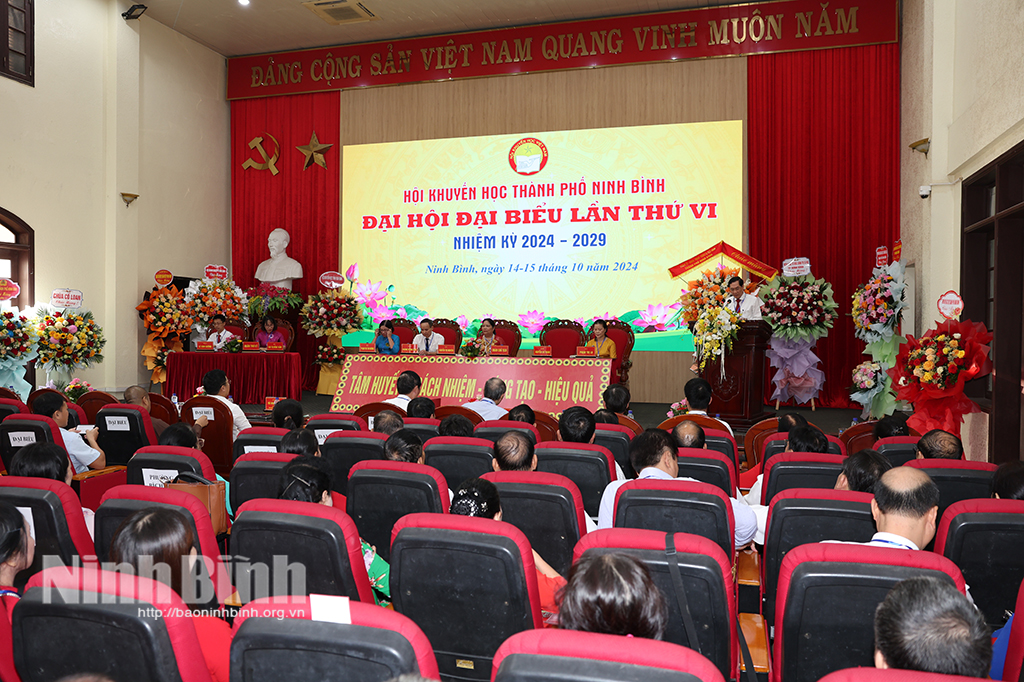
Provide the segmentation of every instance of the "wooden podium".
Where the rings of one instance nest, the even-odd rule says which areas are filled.
[[[765,354],[771,334],[770,326],[765,321],[747,321],[740,324],[738,335],[733,344],[732,351],[724,355],[725,374],[723,379],[719,361],[709,362],[700,375],[711,384],[714,399],[709,409],[710,414],[719,416],[736,430],[744,430],[771,415],[764,410],[764,398],[766,374],[765,363]]]

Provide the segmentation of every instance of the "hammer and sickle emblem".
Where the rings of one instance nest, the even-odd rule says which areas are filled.
[[[267,132],[267,137],[273,142],[274,154],[269,156],[262,146],[263,138],[259,136],[252,139],[248,144],[249,149],[256,149],[263,158],[263,163],[257,162],[251,158],[246,160],[242,165],[243,169],[270,170],[272,175],[276,175],[280,172],[276,166],[276,162],[279,160],[280,146],[276,139]]]

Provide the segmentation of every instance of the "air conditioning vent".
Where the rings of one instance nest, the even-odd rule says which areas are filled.
[[[303,5],[327,23],[333,25],[337,25],[378,20],[379,18],[362,3],[349,0],[322,0],[318,2],[304,2]]]

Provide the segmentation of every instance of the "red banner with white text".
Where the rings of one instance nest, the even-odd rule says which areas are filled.
[[[844,0],[822,3],[817,0],[781,0],[775,1],[521,27],[232,58],[228,60],[228,100],[336,90],[348,88],[617,65],[809,50],[898,42],[899,0]]]

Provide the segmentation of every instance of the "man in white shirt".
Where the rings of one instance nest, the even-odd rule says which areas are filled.
[[[524,471],[529,472],[536,471],[538,463],[534,445],[530,438],[518,431],[510,431],[498,438],[493,447],[493,457],[492,466],[495,471]],[[585,532],[591,532],[598,529],[591,517],[584,513],[585,527]]]
[[[232,441],[236,440],[241,430],[251,428],[251,425],[240,407],[227,397],[230,395],[230,382],[223,370],[218,369],[207,372],[203,379],[203,387],[206,395],[221,401],[229,408],[232,416]]]
[[[484,385],[483,398],[463,404],[462,407],[469,409],[477,413],[485,420],[500,420],[506,417],[508,411],[498,405],[502,400],[506,391],[506,384],[499,377],[491,377]]]
[[[53,419],[60,428],[64,443],[64,447],[68,454],[75,474],[83,473],[91,469],[100,469],[106,466],[105,454],[97,443],[99,430],[95,427],[88,430],[84,435],[66,429],[69,418],[69,409],[66,401],[63,396],[55,393],[44,393],[36,398],[33,402],[32,409],[33,413]]]
[[[707,409],[710,405],[713,399],[712,389],[710,383],[703,378],[695,377],[687,382],[684,387],[684,395],[686,399],[688,407],[688,414],[693,414],[707,416],[720,423],[730,436],[734,435],[731,426],[726,422],[720,419],[708,415]]]
[[[439,347],[444,341],[441,335],[437,334],[432,331],[432,320],[424,318],[420,323],[421,333],[416,335],[413,340],[413,343],[416,347],[419,355],[433,355],[438,353]]]
[[[630,461],[634,469],[639,471],[638,479],[681,480],[694,481],[689,478],[678,478],[678,452],[675,442],[666,431],[659,429],[649,429],[633,438],[630,444]],[[738,549],[748,545],[754,537],[757,525],[754,515],[750,508],[735,499],[730,498],[735,523],[734,546]],[[613,528],[615,502],[617,490],[628,481],[612,481],[603,493],[599,509],[598,528]]]
[[[226,320],[225,316],[218,314],[213,317],[211,321],[211,327],[207,336],[206,341],[214,343],[214,350],[222,350],[226,344],[237,337],[233,334],[225,330]]]
[[[398,393],[395,397],[382,401],[398,407],[408,412],[408,407],[411,400],[419,396],[422,383],[421,379],[417,373],[411,370],[407,370],[400,373],[396,381],[396,389]]]
[[[935,537],[939,497],[939,490],[928,474],[921,470],[909,467],[894,467],[882,475],[875,486],[871,508],[877,530],[868,545],[918,550],[926,546]]]
[[[743,320],[758,320],[762,319],[761,309],[762,301],[756,296],[744,292],[743,280],[739,277],[732,277],[727,284],[729,294],[724,301],[724,307],[738,315]]]

